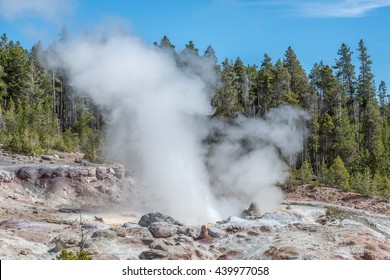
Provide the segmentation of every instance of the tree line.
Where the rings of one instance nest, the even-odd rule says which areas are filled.
[[[6,33],[0,37],[0,142],[5,150],[15,153],[28,154],[50,152],[54,150],[73,151],[79,150],[85,153],[86,158],[92,161],[100,161],[99,152],[103,138],[104,125],[101,114],[91,100],[84,96],[77,94],[69,84],[65,71],[60,68],[48,67],[44,60],[45,54],[55,48],[58,42],[54,43],[44,50],[40,41],[29,50],[24,49],[19,42],[14,42],[8,39]],[[67,32],[64,28],[60,35],[59,43],[67,38]]]
[[[189,41],[181,52],[177,51],[166,35],[159,43],[155,42],[153,46],[168,52],[174,56],[180,68],[189,69],[203,79],[213,93],[211,103],[215,110],[212,118],[234,119],[238,116],[261,118],[266,116],[270,109],[286,104],[303,108],[309,113],[311,118],[307,125],[308,137],[303,150],[290,165],[292,175],[288,184],[320,184],[337,186],[346,191],[355,191],[365,194],[375,194],[390,198],[390,104],[386,84],[382,80],[376,88],[372,69],[372,61],[363,40],[359,41],[356,49],[357,59],[353,56],[354,52],[344,42],[337,52],[334,65],[327,65],[322,61],[315,63],[309,73],[304,70],[293,48],[289,46],[282,57],[274,61],[266,53],[259,65],[245,65],[239,57],[234,61],[226,59],[219,64],[214,50],[210,45],[201,56],[193,41]],[[42,57],[59,43],[67,39],[67,31],[63,28],[58,42],[54,43],[45,50],[39,42],[29,50],[25,50],[18,42],[9,41],[5,33],[0,40],[0,141],[6,149],[13,152],[26,154],[47,152],[55,149],[62,150],[79,150],[84,152],[87,159],[94,161],[101,160],[100,153],[104,139],[105,124],[102,115],[101,108],[96,107],[90,99],[78,93],[70,86],[64,69],[47,67]],[[219,83],[210,82],[197,68],[192,66],[190,60],[206,61],[212,64],[217,74]]]

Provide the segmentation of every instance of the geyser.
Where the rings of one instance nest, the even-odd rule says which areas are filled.
[[[307,116],[300,110],[286,107],[271,110],[266,120],[238,118],[233,126],[209,117],[213,112],[210,102],[209,84],[211,80],[215,81],[216,74],[212,65],[191,56],[186,57],[186,62],[194,65],[185,70],[180,69],[172,55],[155,47],[147,46],[138,38],[129,35],[93,36],[80,36],[58,46],[56,59],[53,63],[65,69],[72,86],[84,94],[88,94],[97,104],[105,108],[108,127],[107,153],[110,157],[127,165],[135,175],[143,186],[142,191],[151,211],[164,211],[184,221],[195,223],[204,223],[237,214],[254,200],[262,211],[270,211],[282,200],[282,192],[274,185],[285,180],[288,173],[282,158],[296,155],[302,148],[305,132],[302,122]],[[214,133],[219,135],[212,141],[207,141]],[[158,199],[150,199],[149,193],[154,194]]]

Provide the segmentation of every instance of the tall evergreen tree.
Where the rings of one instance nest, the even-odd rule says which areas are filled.
[[[246,116],[249,116],[249,106],[250,108],[249,99],[249,80],[246,72],[246,68],[243,63],[241,59],[238,57],[235,62],[233,68],[237,78],[235,82],[237,90],[238,98],[240,104],[242,108],[242,112],[240,112]]]
[[[283,62],[283,66],[287,69],[291,77],[290,84],[291,89],[293,93],[297,96],[299,104],[304,108],[308,108],[308,97],[310,90],[310,86],[307,75],[296,55],[295,51],[289,46],[285,53]]]
[[[11,99],[15,100],[21,98],[23,99],[27,94],[28,73],[29,65],[27,56],[25,51],[18,42],[16,43],[9,41],[4,44],[5,53],[3,55],[3,64],[4,74],[3,79],[7,86],[7,94],[5,97],[5,105]]]
[[[342,86],[342,92],[343,98],[346,98],[346,106],[349,114],[349,118],[353,124],[354,129],[355,133],[355,138],[358,143],[360,143],[360,139],[359,128],[360,124],[359,113],[359,103],[356,94],[356,88],[357,84],[355,71],[355,67],[352,63],[352,55],[353,53],[348,46],[343,42],[340,48],[337,53],[339,57],[334,67],[336,77],[340,82]]]
[[[389,103],[388,97],[389,99],[389,97],[387,93],[387,87],[385,82],[383,81],[382,80],[378,88],[379,108],[380,106],[381,115],[385,118],[388,116],[385,114],[389,112],[386,112],[387,106]]]
[[[175,46],[170,42],[169,38],[165,35],[164,35],[160,42],[159,47],[166,50],[174,50],[175,48]]]
[[[299,104],[298,95],[292,91],[291,86],[291,76],[287,68],[282,64],[281,60],[277,60],[274,67],[275,69],[275,73],[272,85],[273,107],[276,107],[282,104],[286,104],[297,105]]]
[[[259,74],[258,67],[255,63],[254,65],[248,65],[246,68],[246,73],[248,78],[249,84],[249,113],[248,117],[254,118],[253,117],[259,116],[259,110],[258,89],[258,80]]]
[[[202,56],[210,61],[212,61],[216,66],[217,62],[217,59],[215,51],[211,45],[209,45],[206,49],[204,53],[204,56]]]
[[[257,102],[258,111],[257,116],[265,116],[269,109],[274,106],[273,102],[276,100],[272,100],[272,84],[275,77],[275,70],[271,58],[268,54],[265,54],[261,66],[256,83],[257,85],[256,104]]]
[[[325,163],[330,164],[338,154],[344,162],[348,162],[353,152],[356,151],[357,147],[354,137],[354,129],[350,122],[347,110],[345,108],[346,99],[342,92],[342,88],[340,83],[333,74],[331,67],[321,62],[319,64],[315,64],[311,72],[310,76],[312,84],[319,96],[319,106],[318,117],[320,122],[319,125],[319,151],[321,151],[321,161],[325,161]],[[310,139],[317,139],[313,134]],[[314,121],[317,120],[315,114],[313,117]],[[316,163],[318,167],[318,158],[316,158]]]
[[[215,108],[214,116],[231,117],[235,117],[238,113],[242,111],[242,106],[239,101],[238,95],[237,84],[238,77],[233,68],[233,65],[226,58],[222,63],[222,70],[221,75],[222,87],[218,90],[213,98],[212,103]]]
[[[5,73],[2,66],[1,65],[0,63],[0,102],[7,94],[7,89],[6,84],[3,80],[3,78],[5,75]]]
[[[194,55],[199,55],[199,49],[195,47],[195,45],[193,41],[191,39],[188,43],[188,44],[185,45],[185,50],[184,48],[183,52],[188,53],[190,53]]]
[[[357,92],[359,100],[360,113],[360,117],[362,140],[361,146],[369,151],[372,156],[377,157],[383,152],[383,148],[381,138],[381,118],[375,93],[375,90],[373,82],[374,76],[371,69],[372,62],[366,48],[363,40],[360,40],[358,49],[359,53],[359,60],[360,64],[359,68],[360,72],[358,78],[358,87]]]
[[[336,62],[334,69],[336,70],[335,75],[340,82],[342,86],[342,91],[343,95],[347,98],[347,106],[351,108],[355,101],[356,85],[355,67],[352,63],[352,55],[353,53],[348,46],[343,42],[340,48],[337,53],[339,56],[339,58]],[[353,112],[350,117],[354,116]]]

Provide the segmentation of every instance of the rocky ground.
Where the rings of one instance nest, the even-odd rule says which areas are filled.
[[[0,157],[0,259],[54,259],[62,249],[77,251],[83,235],[85,247],[94,259],[390,259],[390,202],[376,197],[365,197],[358,194],[344,193],[333,188],[300,186],[286,193],[286,199],[275,213],[257,213],[254,205],[244,213],[244,217],[231,217],[213,224],[192,226],[186,225],[163,213],[132,213],[122,205],[129,199],[122,193],[130,193],[134,182],[126,173],[124,167],[117,164],[95,165],[81,159],[81,154],[73,153],[27,157],[3,153]]]

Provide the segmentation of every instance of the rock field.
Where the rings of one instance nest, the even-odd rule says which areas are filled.
[[[54,259],[62,249],[77,251],[80,245],[81,235],[85,236],[84,246],[94,259],[379,259],[390,260],[390,202],[383,199],[363,197],[357,194],[343,193],[333,188],[300,186],[286,193],[286,199],[274,213],[256,213],[256,205],[251,205],[244,213],[243,217],[228,217],[224,220],[204,225],[187,225],[164,213],[156,212],[142,213],[130,212],[128,203],[134,182],[121,164],[96,165],[80,160],[81,156],[76,153],[29,157],[15,155],[11,157],[5,153],[0,158],[0,259]]]

